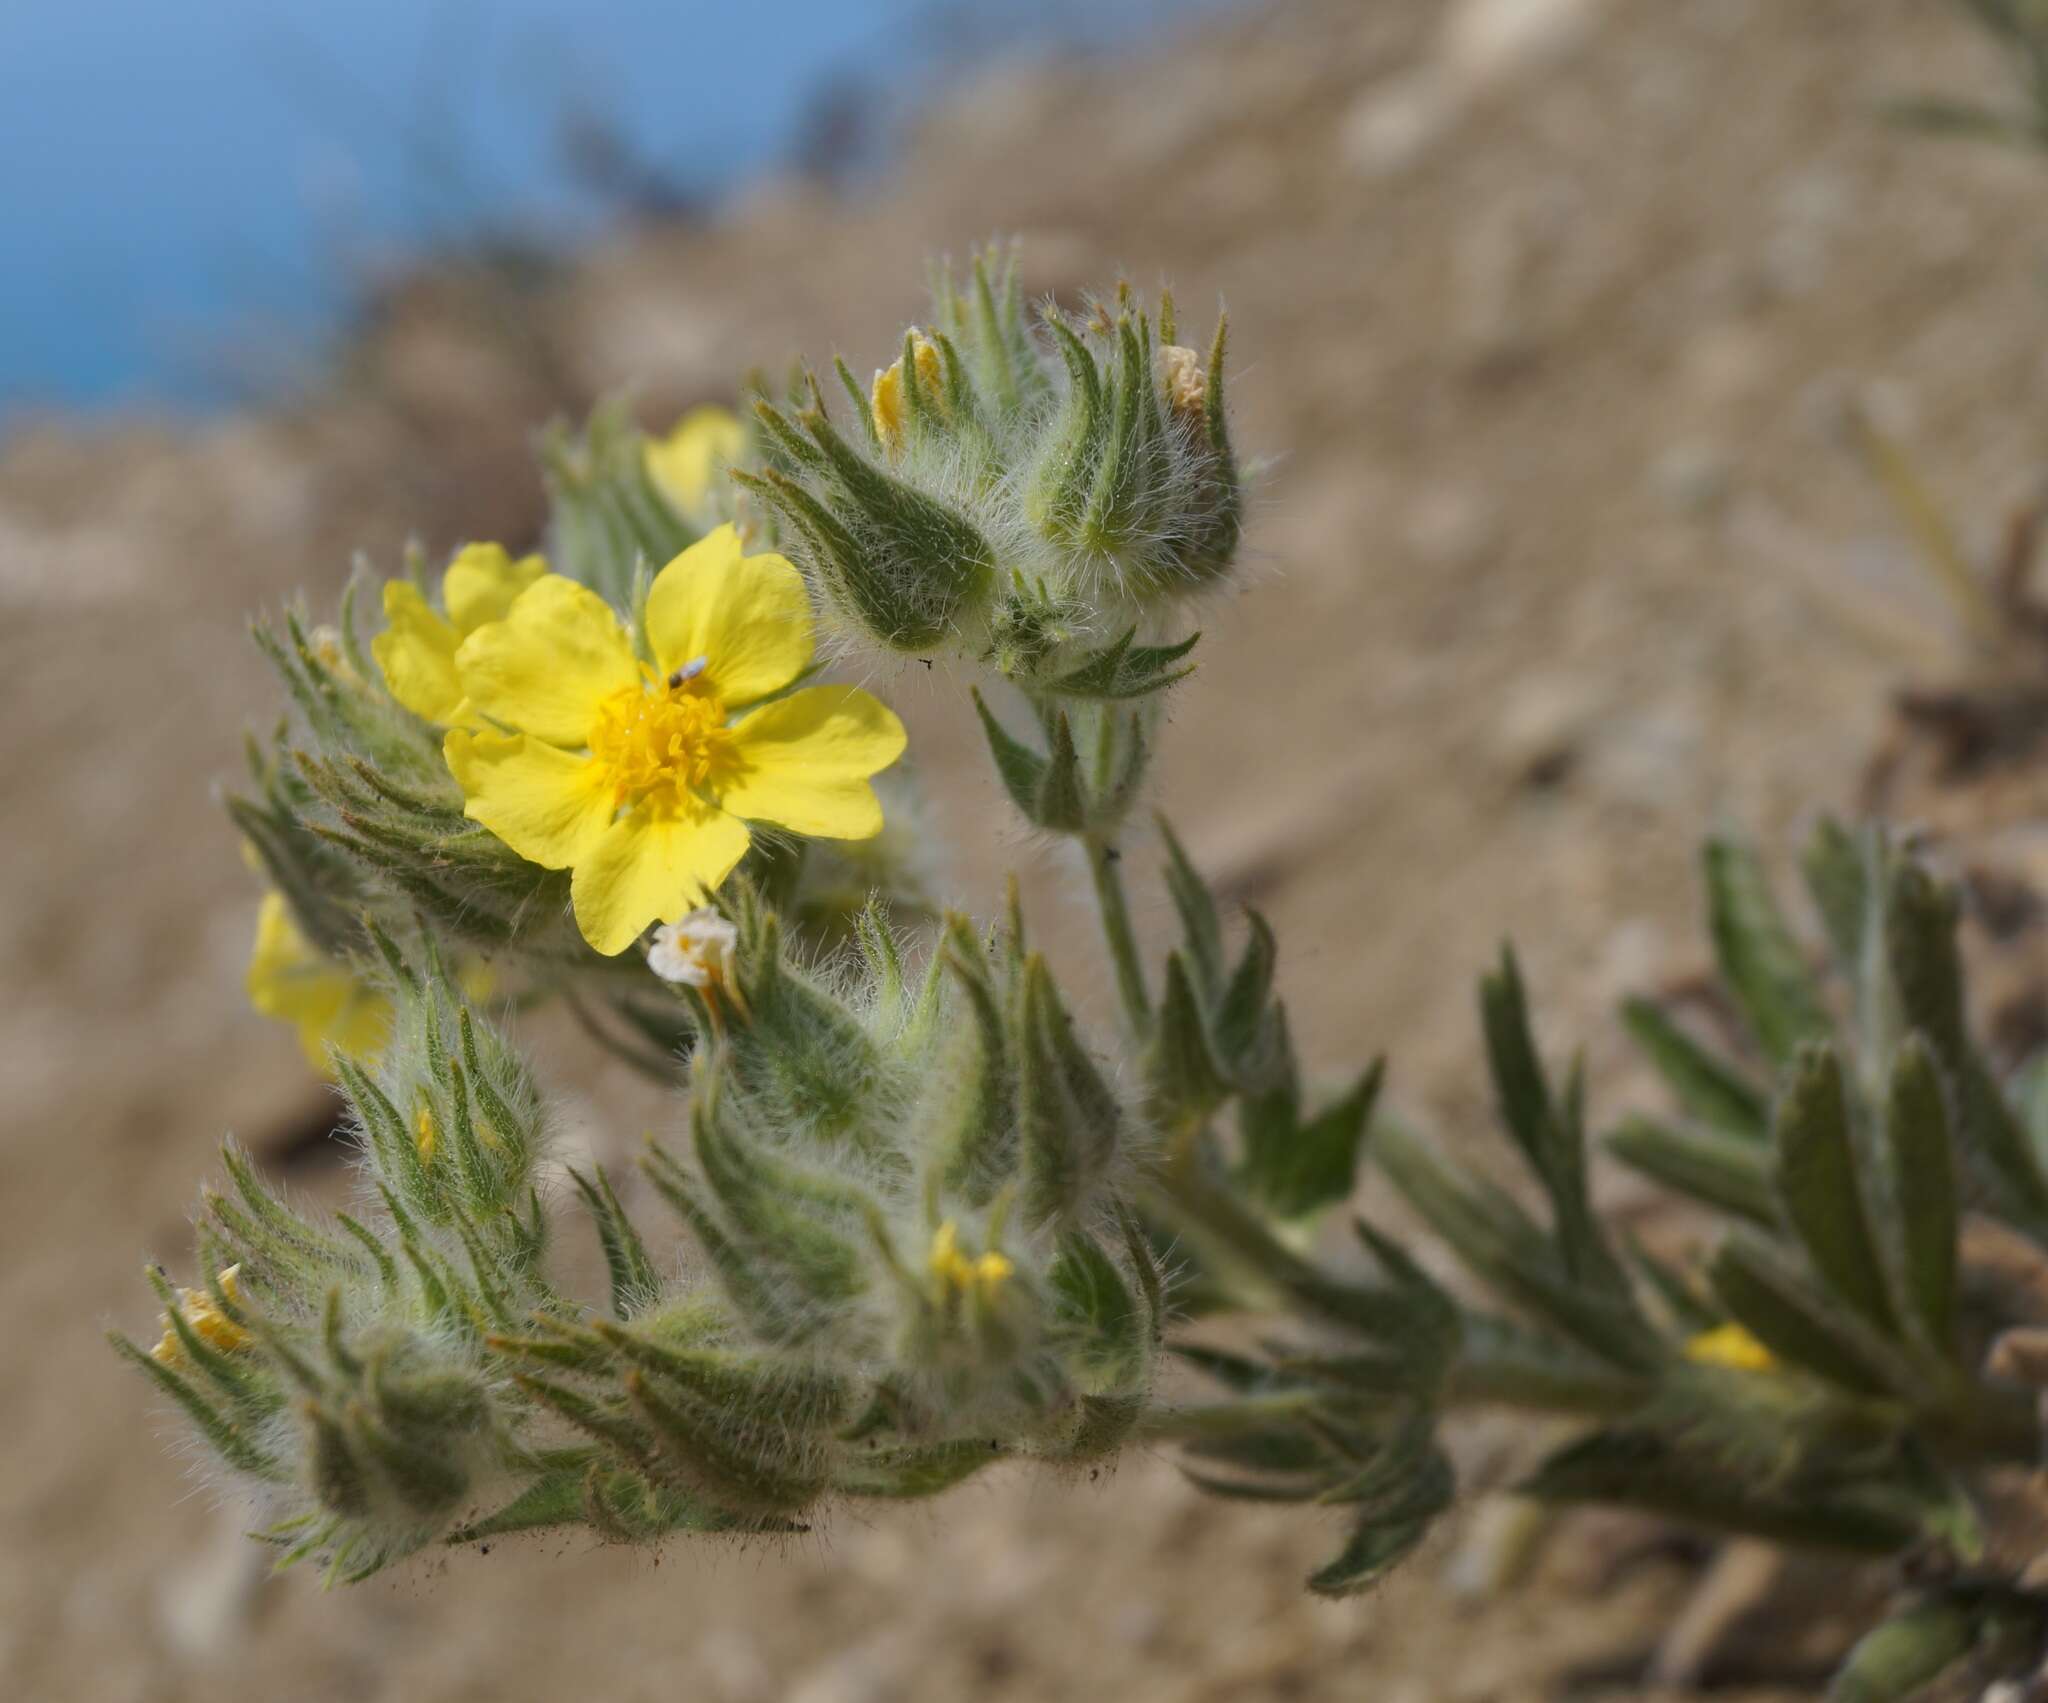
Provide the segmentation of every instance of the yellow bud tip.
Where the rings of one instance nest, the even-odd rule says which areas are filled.
[[[438,1142],[438,1129],[431,1106],[424,1098],[419,1104],[415,1115],[414,1124],[416,1147],[422,1164],[431,1164]]]
[[[903,367],[900,359],[886,368],[877,370],[871,383],[870,404],[878,436],[884,447],[893,454],[899,450],[903,442],[905,422],[902,386]]]
[[[1692,1337],[1685,1346],[1685,1357],[1699,1364],[1714,1365],[1742,1371],[1760,1372],[1773,1370],[1777,1364],[1775,1357],[1753,1334],[1739,1324],[1731,1322]]]

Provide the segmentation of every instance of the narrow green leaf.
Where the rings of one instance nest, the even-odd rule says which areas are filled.
[[[999,777],[1016,807],[1028,820],[1037,821],[1038,798],[1046,769],[1046,760],[1007,732],[988,708],[978,689],[971,689],[970,694],[981,722]]]
[[[1605,1145],[1618,1159],[1678,1192],[1761,1225],[1772,1226],[1779,1222],[1778,1200],[1770,1176],[1768,1148],[1740,1137],[1713,1131],[1669,1126],[1641,1116],[1631,1117],[1605,1138]]]
[[[1825,1038],[1832,1029],[1800,950],[1769,887],[1759,858],[1752,847],[1729,839],[1709,839],[1704,851],[1710,927],[1723,976],[1764,1052],[1776,1062],[1788,1063],[1802,1042]]]
[[[1088,804],[1082,788],[1080,761],[1068,716],[1062,711],[1053,718],[1050,729],[1050,749],[1029,816],[1037,826],[1055,832],[1077,833],[1088,823]]]
[[[660,1278],[643,1241],[621,1206],[602,1166],[595,1168],[595,1181],[571,1166],[568,1173],[582,1197],[598,1235],[610,1277],[611,1300],[614,1316],[623,1320],[654,1297],[660,1288]]]
[[[1911,1301],[1936,1345],[1946,1348],[1952,1336],[1956,1300],[1959,1204],[1948,1112],[1939,1068],[1926,1041],[1916,1033],[1903,1044],[1894,1067],[1886,1113],[1886,1132],[1893,1196],[1898,1204],[1904,1273]]]
[[[1768,1095],[1731,1066],[1703,1047],[1654,1003],[1637,997],[1623,1003],[1623,1023],[1672,1091],[1680,1106],[1692,1117],[1712,1128],[1764,1144],[1769,1134]]]
[[[1880,1350],[1859,1343],[1850,1316],[1831,1306],[1763,1244],[1739,1234],[1722,1243],[1709,1268],[1709,1284],[1730,1315],[1778,1358],[1804,1368],[1848,1389],[1870,1395],[1884,1394],[1900,1382],[1883,1362]]]
[[[1214,898],[1163,814],[1155,818],[1167,853],[1165,880],[1181,922],[1190,966],[1205,1000],[1212,1000],[1223,983],[1224,961],[1221,924]]]
[[[1778,1106],[1775,1121],[1775,1182],[1788,1220],[1801,1238],[1818,1272],[1838,1296],[1887,1335],[1895,1334],[1898,1327],[1878,1246],[1870,1224],[1842,1072],[1831,1048],[1811,1046],[1803,1050]]]

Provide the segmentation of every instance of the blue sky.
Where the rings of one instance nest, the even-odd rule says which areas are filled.
[[[375,0],[10,0],[0,31],[0,411],[22,404],[191,403],[218,394],[237,354],[301,348],[341,311],[366,266],[492,225],[567,234],[598,214],[561,160],[560,121],[570,111],[594,112],[676,185],[710,191],[780,157],[822,78],[888,67],[905,46],[943,37],[933,0],[788,0],[756,5],[679,0]],[[1119,0],[1016,7],[961,0],[949,15],[981,25],[991,11],[1019,19],[1007,32],[1111,37],[1143,15],[1200,0]]]

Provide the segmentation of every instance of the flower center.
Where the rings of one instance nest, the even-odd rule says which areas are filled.
[[[602,701],[588,739],[591,755],[604,769],[618,804],[635,804],[647,799],[660,807],[676,807],[684,796],[705,785],[722,761],[728,743],[723,706],[704,684],[701,659],[664,678],[649,673],[643,683],[620,689]]]

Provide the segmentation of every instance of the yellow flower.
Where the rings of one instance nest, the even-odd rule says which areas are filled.
[[[1690,1338],[1685,1349],[1686,1357],[1698,1363],[1754,1372],[1772,1371],[1778,1363],[1770,1350],[1742,1325],[1731,1322]]]
[[[180,1287],[177,1308],[194,1334],[208,1345],[229,1353],[247,1344],[249,1333],[218,1309],[209,1291]],[[184,1357],[183,1345],[166,1313],[161,1337],[151,1356],[163,1364],[178,1364]],[[221,1270],[216,1276],[221,1291],[231,1303],[240,1303],[239,1263]]]
[[[295,1024],[303,1051],[316,1070],[328,1070],[326,1043],[351,1056],[370,1061],[382,1050],[389,1033],[392,1009],[386,996],[361,981],[347,966],[320,953],[301,933],[282,894],[272,891],[261,902],[253,953],[246,973],[246,990],[257,1012]]]
[[[455,669],[455,654],[462,641],[479,627],[502,618],[518,595],[546,572],[546,563],[537,555],[513,561],[500,544],[471,544],[458,553],[441,578],[444,615],[435,611],[410,580],[387,581],[382,595],[388,627],[372,641],[372,650],[389,690],[401,705],[428,721],[446,725],[461,719],[468,713]]]
[[[740,459],[746,446],[745,426],[732,412],[715,405],[703,405],[683,415],[666,437],[648,442],[644,453],[646,470],[663,497],[686,519],[702,518],[717,475]]]
[[[970,1260],[959,1248],[957,1225],[950,1219],[942,1223],[934,1234],[929,1255],[929,1267],[944,1289],[952,1293],[978,1292],[982,1299],[990,1300],[1014,1272],[1014,1264],[1005,1255],[992,1250]]]
[[[571,897],[582,935],[600,954],[618,954],[653,921],[675,922],[722,882],[749,847],[751,821],[814,837],[860,841],[880,832],[883,814],[868,779],[900,756],[906,739],[898,718],[868,693],[844,686],[810,686],[761,705],[809,666],[813,649],[811,607],[800,575],[779,555],[743,556],[737,531],[727,524],[678,556],[657,575],[647,598],[644,624],[658,667],[639,664],[618,616],[595,592],[562,576],[546,575],[521,594],[504,620],[476,630],[456,653],[460,687],[478,711],[511,731],[451,730],[443,749],[472,817],[533,863],[572,870]]]

